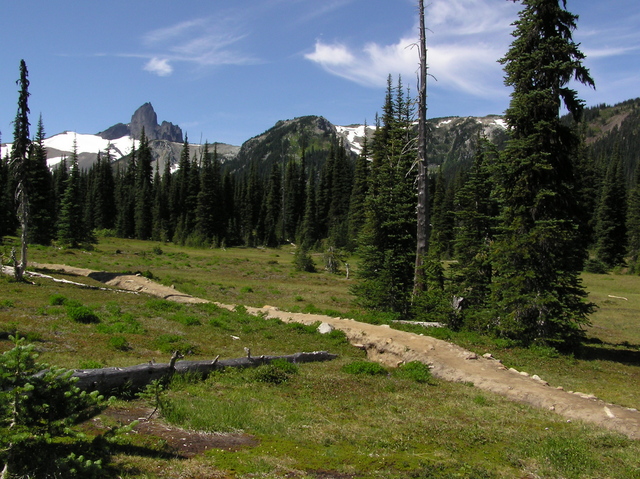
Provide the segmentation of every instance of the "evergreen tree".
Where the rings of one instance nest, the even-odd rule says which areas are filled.
[[[416,236],[415,193],[414,184],[415,172],[412,166],[414,159],[410,148],[413,132],[409,112],[410,102],[404,96],[400,79],[394,94],[389,78],[381,125],[374,134],[373,155],[369,193],[366,202],[366,217],[360,238],[359,250],[361,259],[359,270],[359,283],[352,288],[360,303],[366,307],[409,314],[414,275]]]
[[[109,145],[103,154],[99,154],[95,166],[95,180],[92,186],[92,191],[91,195],[93,206],[93,219],[94,227],[98,229],[114,229],[116,218],[115,189],[115,184],[111,162],[110,146]]]
[[[616,147],[607,170],[601,193],[597,211],[595,235],[596,243],[596,258],[609,268],[624,264],[626,248],[627,220],[627,200],[625,179],[619,151]]]
[[[342,140],[336,143],[335,152],[335,158],[332,165],[330,199],[327,222],[329,243],[332,247],[342,248],[346,246],[348,242],[348,223],[349,205],[351,193],[353,186],[353,172],[346,155],[346,151]]]
[[[153,239],[160,241],[169,241],[173,236],[173,226],[171,222],[171,202],[172,180],[170,161],[166,160],[162,175],[159,172],[159,163],[156,164],[156,173],[154,179],[154,190],[155,194],[153,207],[154,227]]]
[[[220,240],[221,231],[220,216],[219,212],[221,199],[221,189],[220,166],[209,151],[209,144],[205,143],[203,150],[202,164],[200,178],[200,190],[197,199],[196,224],[196,229],[198,234],[206,244],[211,244],[213,240],[218,241]]]
[[[354,172],[353,184],[350,198],[348,220],[348,249],[353,251],[356,247],[358,238],[365,221],[365,204],[369,186],[369,175],[370,161],[369,142],[366,134],[367,126],[365,122],[364,128],[365,134],[362,147],[362,151],[356,160]]]
[[[136,184],[137,158],[137,150],[134,143],[129,159],[128,164],[123,168],[118,167],[116,185],[116,197],[117,209],[116,228],[118,236],[124,238],[131,238],[135,237],[135,214]]]
[[[68,176],[68,166],[66,158],[63,156],[60,162],[55,167],[53,171],[54,206],[56,222],[60,215],[61,202]]]
[[[437,176],[435,189],[433,196],[433,202],[431,218],[432,223],[431,232],[429,240],[430,249],[434,256],[441,259],[448,259],[452,253],[452,249],[454,224],[453,198],[454,194],[452,185],[448,185],[441,167]]]
[[[53,239],[54,227],[54,216],[53,179],[47,164],[47,153],[44,144],[45,134],[41,116],[38,123],[36,136],[31,145],[29,156],[29,201],[30,223],[28,239],[30,243],[49,245]]]
[[[75,139],[71,159],[71,170],[66,182],[64,193],[61,202],[61,209],[58,224],[57,238],[60,244],[74,248],[78,247],[83,243],[95,241],[91,232],[87,230],[83,221],[83,209],[82,192],[80,186],[80,174],[78,166],[77,148]]]
[[[497,214],[497,204],[492,197],[491,166],[496,160],[498,154],[494,146],[487,139],[481,139],[466,181],[456,194],[456,220],[454,250],[454,257],[457,261],[451,266],[456,297],[462,298],[464,308],[481,311],[488,303],[493,271],[490,256],[490,250],[495,234],[495,218]]]
[[[12,189],[13,191],[9,165],[10,161],[8,155],[3,158],[0,158],[0,237],[11,234],[15,231],[16,224],[15,211],[12,200],[13,196]]]
[[[311,172],[306,186],[305,195],[305,208],[299,240],[301,248],[307,251],[310,249],[315,247],[320,238],[318,229],[317,210],[316,200],[317,196],[313,171]],[[303,252],[299,253],[304,256]]]
[[[29,130],[30,123],[28,117],[30,111],[28,106],[29,88],[28,72],[25,61],[21,59],[20,66],[20,79],[16,82],[20,87],[17,113],[14,122],[14,140],[10,160],[10,164],[16,184],[16,190],[15,194],[21,227],[21,259],[19,264],[15,264],[15,276],[17,280],[21,281],[28,263],[27,252],[29,217],[29,168],[28,155],[31,145]]]
[[[286,167],[284,183],[283,215],[284,231],[284,240],[289,241],[294,241],[300,228],[304,214],[304,203],[305,197],[304,193],[305,183],[305,174],[304,170],[305,166],[304,149],[303,150],[300,165],[293,158],[289,160]]]
[[[627,220],[626,224],[627,232],[627,241],[629,260],[629,264],[631,272],[637,274],[640,270],[640,164],[637,169],[633,185],[629,193],[628,202]]]
[[[151,237],[153,228],[152,221],[152,212],[153,188],[152,177],[153,173],[151,148],[143,126],[140,137],[135,176],[135,237],[142,240],[146,240]]]
[[[501,204],[500,232],[493,246],[494,277],[492,291],[498,333],[524,341],[540,339],[568,341],[582,336],[581,326],[589,322],[587,317],[594,307],[584,300],[586,294],[579,277],[586,255],[585,249],[579,247],[579,216],[573,192],[575,180],[572,160],[581,140],[573,128],[560,121],[559,114],[562,105],[579,121],[584,104],[567,84],[573,78],[586,85],[594,85],[589,73],[582,63],[584,56],[572,39],[577,17],[561,7],[558,0],[522,0],[523,6],[513,34],[515,38],[502,62],[505,70],[505,84],[514,88],[506,115],[511,137],[496,169],[497,194]]]
[[[281,181],[281,171],[279,163],[275,162],[272,167],[271,173],[269,177],[264,204],[264,230],[263,243],[267,246],[274,247],[279,245],[281,241],[280,232],[280,226],[282,219],[281,210],[282,212]]]

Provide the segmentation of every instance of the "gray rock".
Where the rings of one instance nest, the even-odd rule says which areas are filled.
[[[318,326],[317,331],[321,334],[328,334],[332,332],[335,328],[331,325],[323,322]]]

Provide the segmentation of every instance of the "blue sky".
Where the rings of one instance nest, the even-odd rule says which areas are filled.
[[[414,93],[418,54],[410,45],[418,40],[416,0],[103,0],[0,0],[0,129],[3,143],[12,141],[12,122],[16,112],[19,59],[25,59],[29,70],[32,133],[41,113],[47,136],[67,130],[93,134],[119,122],[128,122],[136,107],[151,101],[160,121],[167,120],[180,125],[194,144],[204,140],[239,144],[273,126],[276,121],[304,115],[322,115],[335,124],[372,123],[383,102],[387,75],[400,75]],[[511,41],[512,24],[521,5],[507,0],[427,0],[428,47],[430,73],[436,78],[429,81],[428,117],[501,114],[508,105],[510,90],[503,85],[503,73],[497,60],[505,53]],[[588,105],[617,102],[640,96],[640,3],[636,0],[568,0],[567,9],[581,17],[574,38],[587,56],[586,63],[596,81],[596,91],[577,88]]]

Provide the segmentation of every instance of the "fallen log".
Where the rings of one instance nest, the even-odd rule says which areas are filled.
[[[73,372],[72,377],[78,377],[77,385],[81,390],[90,391],[97,390],[104,394],[111,394],[125,391],[134,393],[143,389],[154,380],[161,380],[169,377],[174,374],[181,374],[194,373],[205,377],[210,373],[217,370],[222,370],[228,367],[241,368],[255,367],[269,363],[278,358],[293,363],[304,363],[333,360],[338,356],[321,350],[316,352],[303,352],[281,356],[258,356],[252,357],[249,351],[247,357],[223,360],[186,361],[176,361],[180,357],[174,354],[170,363],[150,363],[121,368],[113,367],[94,369],[80,369]]]

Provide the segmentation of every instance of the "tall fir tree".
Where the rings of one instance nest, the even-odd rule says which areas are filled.
[[[495,221],[498,211],[496,202],[492,195],[491,168],[498,155],[495,146],[485,139],[479,139],[478,145],[470,171],[464,184],[458,191],[455,198],[456,210],[455,214],[456,218],[454,249],[454,262],[451,267],[455,294],[462,301],[465,309],[482,310],[489,302],[493,270],[490,255],[491,247],[495,234]]]
[[[0,238],[6,235],[14,234],[17,223],[13,199],[14,193],[13,183],[10,168],[10,158],[8,152],[4,157],[0,158]]]
[[[213,242],[219,242],[222,230],[221,225],[220,205],[221,199],[221,187],[220,166],[218,161],[209,151],[209,145],[205,142],[202,155],[202,163],[200,177],[200,190],[197,198],[196,227],[197,233],[204,243],[209,245]]]
[[[152,163],[152,152],[143,126],[140,136],[135,176],[135,235],[137,239],[146,240],[151,238],[153,228],[152,221],[153,184],[152,181],[153,170]]]
[[[363,141],[361,153],[357,157],[354,169],[353,183],[349,205],[348,224],[348,239],[347,250],[354,251],[357,245],[359,236],[365,221],[365,204],[369,188],[369,178],[370,160],[369,141],[367,135],[367,126],[365,121],[364,129],[365,133]]]
[[[361,260],[358,272],[359,280],[353,289],[360,303],[366,307],[406,314],[410,313],[414,276],[416,237],[415,192],[414,185],[415,171],[412,167],[414,159],[410,146],[413,140],[413,134],[409,99],[404,96],[401,80],[394,92],[389,78],[381,125],[376,131],[374,138],[370,187],[366,203],[366,217],[360,238],[359,249]]]
[[[21,228],[21,258],[19,264],[14,264],[16,280],[22,280],[23,274],[26,269],[28,262],[27,254],[29,218],[29,160],[28,156],[31,146],[29,131],[30,124],[28,116],[30,111],[28,106],[29,88],[28,72],[25,60],[20,61],[20,78],[16,83],[20,86],[17,111],[14,123],[14,140],[10,160],[12,174],[16,184],[15,196],[17,205],[17,210]]]
[[[573,159],[581,139],[574,129],[560,121],[559,113],[563,105],[578,121],[582,115],[583,103],[567,85],[572,78],[588,86],[594,86],[589,72],[582,64],[584,56],[572,39],[577,17],[565,9],[567,2],[556,0],[522,0],[523,7],[515,24],[514,40],[502,61],[505,72],[505,84],[514,88],[506,117],[511,137],[496,169],[496,192],[501,204],[500,230],[493,247],[494,278],[492,285],[492,297],[495,309],[497,333],[527,342],[539,340],[570,342],[581,337],[593,306],[585,301],[586,295],[579,276],[586,256],[586,250],[580,247],[579,215],[573,189],[575,182]]]
[[[618,146],[616,147],[610,161],[602,187],[596,217],[595,236],[596,246],[595,250],[596,258],[609,268],[624,264],[627,241],[627,200],[625,176]]]
[[[638,165],[632,186],[629,192],[626,223],[627,233],[627,251],[629,258],[629,266],[632,273],[637,274],[640,270],[640,165]]]
[[[30,223],[28,239],[30,243],[49,245],[54,238],[54,214],[53,181],[51,172],[47,164],[47,153],[44,143],[45,136],[43,123],[40,115],[34,141],[32,142],[29,154],[29,173],[28,177],[29,189],[29,199]]]
[[[454,236],[454,220],[455,218],[453,196],[454,196],[453,185],[448,183],[440,167],[436,180],[435,189],[433,195],[433,204],[431,210],[431,229],[429,241],[430,252],[437,258],[442,259],[449,259],[451,255]]]
[[[281,170],[279,162],[275,162],[272,167],[266,190],[264,205],[264,223],[263,244],[267,246],[274,247],[279,245],[282,239],[280,234],[281,232],[282,211]]]
[[[342,139],[336,142],[335,151],[335,158],[332,165],[330,199],[327,222],[327,234],[330,246],[340,248],[346,247],[348,243],[348,224],[349,205],[353,183],[353,174],[352,167],[347,158],[345,147]]]
[[[78,247],[84,243],[89,243],[95,241],[92,234],[85,226],[83,219],[83,206],[82,193],[80,183],[80,173],[78,165],[77,145],[74,139],[74,144],[72,154],[70,158],[71,164],[71,170],[67,178],[64,192],[62,197],[60,215],[58,219],[57,239],[60,244],[74,248]]]

